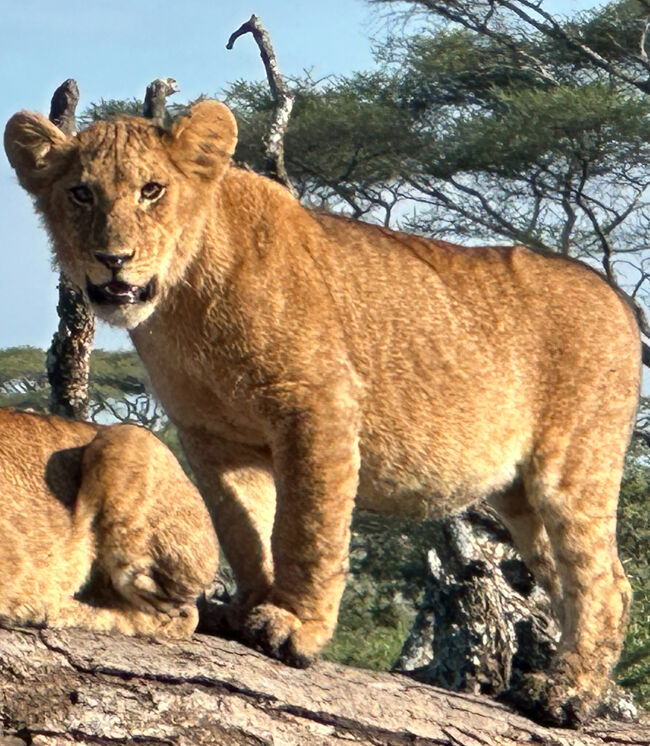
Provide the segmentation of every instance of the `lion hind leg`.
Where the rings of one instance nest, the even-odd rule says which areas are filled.
[[[550,541],[542,520],[536,509],[531,505],[522,481],[518,480],[510,488],[491,497],[489,501],[510,533],[514,544],[527,567],[531,571],[537,582],[549,596],[555,617],[561,626],[564,612],[561,581],[556,566]]]
[[[540,689],[536,683],[531,694],[541,705],[540,718],[555,724],[570,725],[585,721],[592,715],[620,653],[631,599],[631,589],[618,557],[616,545],[616,508],[622,470],[622,455],[593,448],[583,459],[563,457],[556,449],[537,456],[538,472],[527,480],[527,493],[545,528],[562,588],[561,639],[548,679]],[[591,443],[598,436],[592,434]]]

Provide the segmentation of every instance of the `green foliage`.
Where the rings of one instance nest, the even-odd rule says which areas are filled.
[[[91,412],[99,416],[107,406],[130,398],[134,401],[139,397],[148,397],[146,372],[135,351],[107,351],[99,349],[93,351],[91,356],[89,388],[91,403]],[[47,411],[49,404],[49,386],[46,373],[46,352],[35,347],[14,347],[0,351],[0,406],[13,406],[19,408],[30,408],[40,411]]]
[[[332,199],[351,207],[355,215],[363,214],[370,195],[397,174],[411,142],[403,139],[410,115],[400,107],[395,99],[396,89],[387,83],[384,73],[360,73],[347,78],[341,77],[316,85],[308,78],[294,81],[295,102],[285,141],[285,161],[293,181],[303,199],[319,206],[327,206]],[[226,91],[225,100],[237,116],[240,134],[235,158],[259,171],[263,170],[264,145],[273,113],[273,101],[264,85],[238,81]],[[348,195],[355,195],[354,203],[348,199]]]
[[[4,384],[8,381],[25,377],[36,377],[45,375],[45,352],[39,348],[28,346],[14,347],[0,350],[0,384]]]
[[[375,670],[389,670],[396,661],[415,618],[426,580],[426,552],[429,547],[431,534],[428,522],[416,522],[358,512],[354,519],[350,553],[350,571],[340,610],[338,625],[333,639],[323,652],[326,658],[347,664]]]
[[[146,389],[147,374],[143,365],[134,350],[123,351],[109,351],[97,349],[92,351],[91,360],[90,380],[94,390],[101,390],[103,395],[119,397],[128,394],[136,394],[143,393]]]
[[[518,91],[501,91],[495,98],[495,112],[458,118],[448,136],[448,147],[440,157],[444,172],[486,172],[506,178],[517,178],[523,169],[543,168],[554,162],[561,162],[576,173],[581,173],[584,164],[598,163],[601,172],[606,168],[615,174],[619,164],[629,164],[638,159],[645,163],[650,159],[650,104],[646,98],[626,96],[599,81],[576,88],[566,86]]]
[[[619,511],[619,547],[624,566],[633,587],[634,596],[624,651],[616,673],[621,683],[633,691],[640,705],[650,709],[650,475],[650,451],[636,443],[628,456],[621,492]]]
[[[400,97],[414,114],[424,114],[433,108],[450,107],[479,111],[493,109],[495,93],[508,89],[519,90],[550,87],[548,81],[541,80],[532,69],[519,65],[515,51],[467,30],[452,26],[440,29],[433,33],[420,33],[404,38],[393,36],[379,52],[388,65],[399,70]]]
[[[42,412],[48,409],[50,391],[45,370],[45,352],[37,348],[25,346],[26,347],[14,347],[0,350],[0,406],[9,406],[21,409],[31,409]]]
[[[107,119],[119,115],[142,116],[143,104],[141,100],[134,98],[125,100],[107,99],[102,98],[99,102],[90,104],[80,117],[78,123],[80,127],[84,127],[96,121]]]
[[[618,2],[607,2],[588,13],[579,15],[577,20],[567,23],[569,30],[577,32],[584,43],[607,60],[636,67],[637,57],[648,16],[648,5],[642,0],[623,0]],[[561,48],[566,63],[573,62],[573,69],[585,67],[584,56],[577,51],[568,49],[563,44]],[[555,51],[559,48],[556,43],[551,51]]]
[[[94,122],[109,119],[116,116],[126,115],[129,116],[142,116],[143,108],[143,101],[139,99],[135,98],[123,100],[115,99],[105,99],[101,98],[99,102],[90,104],[82,113],[78,119],[78,124],[80,128],[86,127]],[[168,119],[168,123],[179,116],[185,115],[190,107],[186,104],[169,103],[167,107]]]

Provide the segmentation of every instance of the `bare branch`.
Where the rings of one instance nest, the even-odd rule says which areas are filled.
[[[584,195],[584,187],[588,177],[588,163],[583,161],[581,180],[575,194],[575,198],[577,203],[587,216],[600,243],[603,252],[602,263],[607,278],[610,282],[615,283],[615,277],[613,272],[611,263],[612,249],[607,237],[603,230],[597,217],[587,202]]]
[[[509,10],[530,26],[550,38],[561,41],[568,47],[576,51],[594,66],[621,81],[636,88],[644,93],[650,92],[650,82],[648,78],[641,80],[627,73],[625,69],[606,59],[583,41],[572,34],[548,12],[544,10],[538,0],[490,0],[490,12],[485,18],[479,19],[473,11],[473,3],[446,3],[435,0],[417,0],[417,2],[440,16],[493,39],[516,54],[519,58],[524,57],[533,61],[535,70],[542,76],[549,79],[549,74],[544,65],[532,55],[521,49],[506,35],[486,26],[486,21],[493,13],[495,8],[501,7]],[[640,55],[633,57],[642,67],[650,72],[650,63]],[[523,8],[533,11],[542,21]]]
[[[603,57],[578,38],[569,34],[563,26],[549,13],[541,8],[541,3],[529,0],[517,0],[513,3],[509,0],[495,0],[510,10],[527,23],[546,35],[563,41],[571,48],[579,52],[595,66],[616,77],[620,80],[636,87],[645,93],[650,92],[650,84],[647,80],[641,81],[629,75],[621,68]],[[518,7],[516,2],[532,10],[544,19],[547,23],[542,23],[535,18]]]
[[[571,203],[571,182],[572,173],[567,173],[565,184],[562,194],[561,203],[566,215],[566,219],[562,229],[560,240],[561,252],[565,257],[569,255],[571,244],[571,235],[577,219],[576,213]]]
[[[293,186],[286,170],[284,159],[284,136],[287,129],[294,102],[294,96],[289,90],[280,72],[276,57],[268,33],[255,14],[230,36],[226,48],[231,50],[237,38],[247,33],[252,34],[260,50],[260,55],[266,71],[267,78],[271,92],[276,104],[275,113],[267,139],[265,159],[265,170],[268,175],[284,185],[295,194]]]
[[[448,180],[456,189],[475,198],[480,204],[484,212],[488,214],[494,222],[491,226],[502,235],[506,236],[514,240],[530,245],[534,243],[528,235],[524,235],[522,231],[509,221],[505,219],[504,215],[492,206],[486,196],[477,190],[462,183],[452,177]],[[545,246],[539,245],[535,248],[546,248]]]
[[[650,27],[650,20],[646,20],[642,34],[640,42],[640,56],[645,62],[650,64],[646,48],[646,43],[647,39],[648,31]]]

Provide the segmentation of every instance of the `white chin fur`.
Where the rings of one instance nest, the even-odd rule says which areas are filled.
[[[97,317],[102,320],[113,326],[129,329],[135,328],[149,317],[155,309],[156,303],[152,301],[134,304],[113,306],[91,304],[94,312]]]

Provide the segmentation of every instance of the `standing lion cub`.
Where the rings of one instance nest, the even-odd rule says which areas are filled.
[[[345,582],[352,507],[421,515],[462,507],[486,497],[498,508],[528,564],[551,595],[563,633],[558,653],[545,678],[531,676],[514,697],[535,716],[562,725],[589,718],[620,652],[631,592],[615,547],[617,495],[639,387],[640,354],[638,329],[630,309],[600,276],[582,265],[517,247],[461,247],[306,210],[281,185],[230,165],[237,139],[235,118],[221,102],[203,100],[167,132],[146,119],[122,117],[97,123],[69,138],[38,113],[20,112],[11,118],[5,132],[5,149],[23,187],[31,193],[48,229],[59,266],[85,293],[99,317],[128,329],[159,396],[178,429],[239,585],[229,618],[246,640],[292,665],[307,665],[332,635]]]
[[[192,635],[198,620],[196,598],[213,579],[218,562],[214,532],[204,503],[169,450],[150,433],[139,427],[122,425],[99,427],[52,417],[0,408],[0,620],[18,624],[44,624],[55,627],[80,626],[97,630],[115,630],[123,633],[180,637]]]

